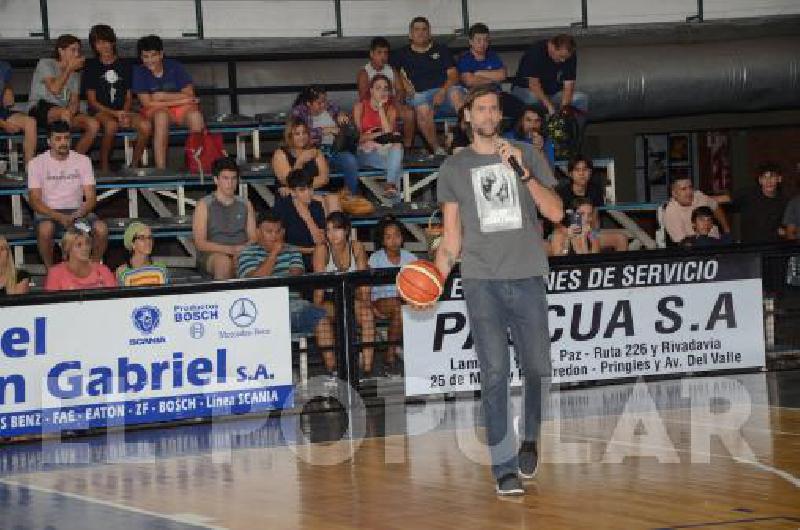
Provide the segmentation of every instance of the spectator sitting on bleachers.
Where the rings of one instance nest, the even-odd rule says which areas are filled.
[[[235,278],[237,258],[243,248],[257,238],[255,211],[250,201],[237,195],[239,180],[239,168],[234,158],[222,157],[215,161],[213,171],[216,188],[214,192],[197,201],[194,213],[192,231],[197,251],[197,267],[201,272],[211,275],[214,280],[223,280]]]
[[[339,110],[338,106],[328,100],[326,91],[320,87],[310,86],[303,89],[295,100],[291,113],[292,117],[305,123],[308,127],[310,132],[312,145],[319,147],[332,164],[334,170],[342,173],[348,190],[353,195],[358,195],[359,189],[358,164],[355,154],[355,138],[352,146],[347,145],[337,149],[335,145],[337,136],[341,134],[346,136],[348,131],[352,126],[348,114]],[[350,143],[343,140],[343,144]],[[348,148],[354,149],[352,153]]]
[[[282,277],[299,276],[306,272],[302,256],[298,250],[285,242],[285,231],[283,220],[272,211],[259,213],[258,226],[258,240],[244,248],[238,258],[238,278]],[[331,324],[324,309],[302,299],[298,291],[293,289],[289,294],[291,325],[291,332],[306,335],[314,333],[318,336],[333,336]]]
[[[724,233],[730,233],[730,227],[725,213],[719,206],[719,201],[725,201],[727,196],[709,196],[698,190],[694,190],[691,178],[685,177],[673,180],[670,185],[671,198],[664,208],[664,228],[672,243],[676,244],[695,233],[691,220],[691,215],[695,208],[702,206],[707,206],[712,210],[719,225]],[[720,229],[715,225],[709,234],[712,237],[720,237]]]
[[[402,303],[394,284],[373,286],[371,293],[372,307],[375,318],[389,320],[388,335],[389,345],[384,361],[386,375],[400,374],[397,364],[401,348],[398,342],[402,340]],[[401,224],[393,216],[386,216],[377,224],[375,245],[378,249],[369,257],[369,265],[371,269],[403,267],[407,264],[417,260],[416,256],[403,248],[403,236]]]
[[[30,286],[29,284],[30,276],[26,271],[17,269],[15,265],[14,260],[10,246],[6,238],[0,234],[0,296],[7,295],[25,294],[29,292]]]
[[[10,64],[4,61],[0,61],[0,130],[10,134],[16,134],[21,132],[23,135],[23,146],[24,162],[26,163],[32,159],[35,154],[37,141],[37,128],[35,119],[21,112],[16,112],[11,109],[15,103],[15,97],[12,88],[7,84],[11,81],[12,71]]]
[[[314,191],[324,187],[329,183],[329,168],[327,160],[321,150],[311,144],[309,130],[305,122],[290,117],[284,130],[284,144],[276,149],[272,158],[272,168],[279,183],[278,192],[281,197],[287,197],[291,194],[288,184],[288,176],[292,171],[299,170],[312,179],[311,187]],[[315,194],[315,198],[321,201],[325,208],[326,214],[340,209],[338,195],[331,193],[326,194]]]
[[[409,103],[414,108],[417,126],[434,155],[446,155],[437,138],[434,119],[437,109],[444,108],[454,115],[463,104],[463,90],[458,81],[458,74],[451,53],[447,47],[436,43],[432,40],[430,24],[427,18],[420,16],[413,19],[409,25],[409,34],[410,44],[393,52],[390,63],[399,71],[404,92],[410,97]]]
[[[460,78],[461,84],[467,89],[477,86],[486,85],[493,86],[500,96],[503,115],[516,121],[521,115],[523,104],[514,96],[502,90],[502,85],[507,77],[507,69],[502,60],[497,53],[489,48],[490,41],[489,28],[485,23],[475,23],[468,29],[469,49],[458,58],[456,65]]]
[[[111,271],[103,264],[91,259],[93,243],[92,238],[88,225],[82,224],[77,224],[64,233],[61,244],[64,261],[50,268],[47,274],[44,287],[46,291],[89,289],[117,286],[117,282]]]
[[[756,184],[745,189],[733,195],[731,205],[734,211],[738,211],[740,218],[740,236],[739,240],[743,243],[772,242],[778,241],[786,235],[783,226],[783,215],[789,200],[784,193],[781,185],[782,179],[782,171],[779,165],[773,162],[766,162],[758,165]]]
[[[116,275],[120,285],[128,287],[139,286],[166,285],[169,281],[168,270],[165,264],[152,261],[153,239],[151,228],[140,221],[134,221],[129,224],[123,235],[123,243],[129,254],[127,261],[116,269]]]
[[[365,249],[359,241],[351,239],[351,223],[349,217],[342,212],[334,212],[327,216],[325,233],[327,247],[325,252],[315,252],[314,257],[314,272],[321,273],[364,271],[369,269],[368,260]],[[371,306],[369,286],[361,286],[356,289],[355,300],[356,321],[361,330],[361,342],[371,344],[362,346],[359,361],[362,377],[366,378],[372,375],[375,332],[373,314]],[[329,371],[333,370],[335,361],[332,352],[324,354],[326,367]],[[332,322],[335,317],[333,304],[326,301],[324,305]],[[323,292],[318,290],[314,294],[316,305],[323,305]]]
[[[564,205],[572,205],[577,198],[585,198],[593,205],[592,216],[593,214],[592,224],[596,230],[600,225],[598,208],[605,205],[605,188],[601,181],[593,176],[593,165],[590,158],[580,155],[568,161],[568,171],[570,180],[561,183],[555,188]],[[622,232],[615,230],[599,230],[599,242],[602,249],[612,248],[616,251],[625,251],[628,247],[628,237]]]
[[[385,37],[376,37],[371,40],[369,55],[369,62],[357,73],[357,83],[359,100],[368,100],[370,96],[370,82],[375,75],[381,74],[387,77],[391,83],[393,101],[398,112],[398,116],[403,125],[403,144],[405,149],[412,149],[415,133],[415,122],[414,109],[407,104],[407,95],[404,91],[403,83],[399,83],[400,75],[394,67],[389,64],[390,44]]]
[[[313,270],[313,262],[312,257],[316,246],[325,244],[325,214],[323,204],[314,198],[312,187],[312,179],[301,170],[293,170],[288,175],[287,182],[291,195],[287,197],[277,199],[273,208],[274,213],[283,220],[286,231],[286,241],[299,249],[303,256],[306,270]]]
[[[576,43],[573,37],[567,34],[559,34],[547,40],[540,40],[524,53],[519,62],[512,93],[526,105],[541,105],[546,112],[551,115],[568,106],[574,107],[585,113],[589,102],[586,94],[575,90],[577,63]]]
[[[169,136],[169,125],[173,124],[187,127],[190,133],[201,133],[205,127],[203,116],[199,108],[199,101],[195,94],[192,79],[181,63],[171,58],[164,58],[163,41],[155,34],[138,39],[137,52],[143,64],[133,67],[132,92],[137,95],[142,107],[141,112],[143,118],[152,122],[154,159],[156,168],[165,170]]]
[[[58,37],[55,43],[53,58],[44,58],[39,60],[33,73],[29,95],[30,108],[29,114],[36,119],[39,130],[46,130],[48,125],[56,121],[63,121],[84,131],[82,136],[75,148],[78,153],[85,154],[89,151],[99,130],[99,122],[94,118],[80,112],[80,75],[78,71],[84,67],[85,58],[81,55],[80,39],[72,35],[65,34]]]
[[[53,265],[54,239],[57,233],[81,220],[91,227],[94,237],[93,255],[97,262],[101,260],[107,247],[108,231],[106,224],[97,218],[93,211],[96,205],[96,193],[93,169],[89,158],[70,149],[71,140],[69,123],[62,121],[54,121],[49,128],[49,150],[33,158],[28,164],[27,173],[30,205],[34,211],[34,221],[39,252],[45,266],[49,268]]]
[[[536,106],[530,105],[524,107],[521,115],[512,129],[505,133],[504,137],[515,140],[532,144],[534,148],[543,154],[550,164],[551,168],[555,167],[555,150],[552,141],[544,136],[543,125],[544,121],[540,112]]]
[[[556,226],[551,236],[551,246],[550,255],[557,255],[600,253],[601,248],[599,231],[596,224],[596,211],[590,200],[579,196],[570,203],[564,202],[568,206],[562,224]]]
[[[114,145],[116,132],[121,128],[135,128],[138,134],[131,163],[132,167],[138,167],[152,131],[150,122],[131,111],[133,96],[131,90],[132,74],[131,63],[119,57],[117,51],[117,40],[113,28],[104,24],[99,24],[92,27],[89,34],[89,43],[96,56],[87,60],[83,72],[83,85],[87,98],[89,110],[105,129],[100,148],[100,171],[109,171],[109,161]]]
[[[716,236],[711,235],[712,230],[715,226],[714,217],[714,212],[708,206],[701,206],[692,211],[691,218],[694,234],[686,237],[678,243],[682,246],[689,248],[715,246],[726,245],[732,242],[731,238],[729,234],[723,234]]]
[[[785,233],[784,237],[788,240],[796,241],[800,236],[798,230],[800,227],[800,195],[795,195],[788,203],[784,212],[782,222],[784,226]]]
[[[391,83],[386,76],[379,74],[370,80],[369,97],[356,103],[353,110],[354,120],[359,130],[358,159],[361,166],[368,166],[386,171],[386,181],[384,185],[384,197],[400,200],[400,185],[403,161],[403,146],[396,131],[398,112],[390,97]]]
[[[450,129],[449,137],[446,138],[446,143],[448,150],[451,154],[455,154],[464,148],[468,146],[471,142],[468,132],[469,130],[469,125],[466,121],[465,116],[465,107],[462,106],[457,113],[457,121],[455,126]]]

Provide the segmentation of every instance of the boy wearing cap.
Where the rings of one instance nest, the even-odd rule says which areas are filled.
[[[165,264],[152,261],[153,238],[151,228],[140,221],[134,221],[128,225],[124,233],[123,240],[124,246],[130,252],[128,260],[117,268],[116,276],[120,285],[128,287],[135,286],[141,286],[164,285],[168,283],[168,271]]]

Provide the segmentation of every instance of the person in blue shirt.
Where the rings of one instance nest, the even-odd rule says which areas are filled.
[[[376,318],[389,320],[388,335],[389,345],[384,359],[386,375],[401,375],[397,363],[400,355],[401,347],[399,343],[402,339],[402,304],[395,284],[372,287],[371,298],[373,312]],[[375,242],[377,250],[369,257],[369,265],[371,269],[402,267],[417,260],[416,256],[403,248],[403,235],[402,228],[398,220],[392,216],[386,216],[377,224]]]
[[[205,128],[203,116],[198,106],[199,101],[195,94],[192,79],[181,63],[173,59],[164,57],[163,42],[156,34],[140,38],[137,44],[137,51],[142,63],[133,69],[132,92],[137,95],[142,107],[141,115],[153,123],[153,148],[156,168],[165,169],[169,127],[172,124],[188,127],[190,133],[201,133]]]
[[[459,59],[456,65],[462,85],[469,89],[475,86],[486,85],[493,85],[499,89],[500,84],[504,82],[507,76],[507,70],[502,60],[493,50],[489,49],[490,40],[488,25],[481,23],[476,23],[469,28],[468,35],[470,48]]]
[[[500,95],[502,112],[504,116],[515,120],[520,116],[523,104],[520,100],[508,93],[502,91],[502,83],[507,79],[507,69],[502,60],[496,52],[490,48],[490,38],[488,25],[481,23],[476,23],[468,29],[469,49],[459,57],[456,66],[461,84],[467,89],[484,85],[492,86]]]
[[[550,164],[551,168],[555,168],[555,150],[552,141],[544,136],[544,119],[537,107],[531,105],[524,107],[521,115],[512,129],[503,134],[506,138],[532,144],[534,148],[542,153]]]

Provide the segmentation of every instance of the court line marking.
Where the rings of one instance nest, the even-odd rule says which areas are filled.
[[[634,444],[629,442],[610,440],[606,440],[601,438],[559,433],[558,435],[560,439],[567,438],[584,441],[605,443],[606,445],[613,444],[631,447],[659,449],[662,450],[670,449],[680,453],[687,453],[691,455],[699,455],[723,459],[730,459],[738,463],[751,465],[763,471],[775,474],[787,481],[795,487],[800,488],[800,479],[784,470],[753,460],[745,459],[728,454],[721,454],[710,452],[693,451],[689,449],[674,447],[669,447],[647,444]],[[556,438],[556,434],[543,432],[542,435]],[[602,460],[596,463],[603,463]]]
[[[679,525],[667,527],[661,527],[654,530],[672,530],[696,528],[704,528],[718,526],[726,526],[734,524],[755,522],[755,523],[767,521],[777,521],[800,522],[800,519],[789,516],[771,516],[765,517],[743,519],[724,521],[717,521],[684,525]]]
[[[766,472],[772,473],[786,480],[792,484],[797,488],[800,488],[800,479],[781,469],[756,461],[743,459],[739,457],[732,456],[733,460],[739,463],[751,465]]]
[[[78,500],[115,509],[166,520],[172,522],[210,530],[227,530],[226,527],[216,526],[201,522],[204,517],[197,514],[190,514],[172,515],[154,512],[144,509],[117,503],[110,501],[44,487],[6,479],[0,479],[0,483],[14,487],[20,487],[43,493],[51,494]]]

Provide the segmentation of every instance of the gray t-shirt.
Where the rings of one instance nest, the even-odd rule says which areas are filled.
[[[525,184],[521,182],[512,169],[503,164],[499,155],[482,155],[467,147],[447,159],[440,168],[437,186],[438,201],[458,203],[463,233],[461,274],[463,278],[485,279],[519,279],[548,274],[547,255],[543,241],[535,203]],[[552,187],[557,183],[545,158],[528,144],[512,142],[523,151],[523,163],[543,185]]]
[[[39,60],[33,74],[31,85],[29,100],[32,108],[37,105],[38,101],[43,100],[54,105],[61,107],[66,107],[69,103],[72,94],[80,94],[80,74],[73,72],[59,95],[52,94],[44,84],[44,79],[58,77],[61,72],[56,59],[50,58],[44,58]]]
[[[800,227],[800,195],[797,195],[790,200],[786,207],[783,215],[782,224],[787,226],[792,225],[796,227]]]

